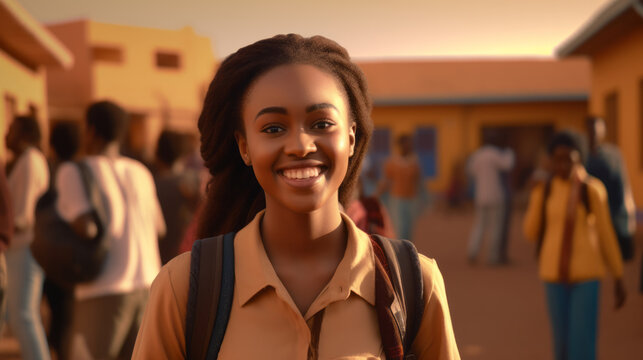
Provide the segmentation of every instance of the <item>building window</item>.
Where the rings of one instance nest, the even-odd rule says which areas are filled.
[[[372,135],[368,153],[362,164],[361,177],[363,195],[370,196],[375,193],[377,185],[383,174],[383,164],[390,155],[391,149],[391,131],[387,128],[375,128]]]
[[[123,63],[123,50],[117,47],[103,46],[93,46],[91,50],[92,52],[92,59],[95,61],[109,63]]]
[[[168,52],[156,52],[156,63],[157,67],[162,68],[176,69],[180,68],[180,57],[178,53]]]
[[[435,177],[437,174],[437,166],[436,155],[437,151],[436,144],[436,131],[435,127],[418,127],[415,133],[415,144],[417,151],[418,159],[419,157],[423,177]]]
[[[618,145],[618,107],[619,99],[618,92],[614,91],[607,94],[605,98],[605,102],[604,107],[605,111],[604,118],[606,125],[606,140],[611,143]]]

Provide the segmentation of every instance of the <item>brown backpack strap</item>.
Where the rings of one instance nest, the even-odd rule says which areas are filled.
[[[419,256],[415,247],[409,240],[391,239],[378,235],[372,235],[371,240],[376,257],[376,306],[380,323],[380,331],[383,343],[388,342],[391,354],[387,354],[387,358],[396,358],[395,350],[399,339],[403,351],[401,356],[405,359],[414,358],[411,348],[419,329],[424,311],[424,289]],[[382,325],[383,320],[392,318],[392,326]],[[389,293],[393,295],[389,300]],[[391,323],[391,319],[386,321]]]
[[[547,213],[546,209],[547,201],[549,197],[551,190],[552,179],[548,178],[544,184],[542,204],[540,211],[540,223],[537,241],[536,252],[537,259],[540,255],[544,239],[545,232],[547,224]]]

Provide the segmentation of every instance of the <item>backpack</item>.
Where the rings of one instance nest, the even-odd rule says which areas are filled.
[[[185,339],[187,359],[204,360],[217,358],[224,337],[232,306],[235,277],[234,270],[234,242],[235,232],[199,240],[193,244],[191,256],[189,289],[187,306]],[[423,282],[419,258],[416,248],[410,241],[393,239],[372,234],[371,239],[376,257],[376,309],[382,342],[387,359],[416,359],[411,352],[411,346],[417,334],[424,311]]]
[[[537,241],[536,254],[537,259],[541,252],[547,223],[546,208],[547,201],[551,191],[551,187],[552,179],[550,178],[545,182],[543,196],[543,200],[541,208],[541,219]],[[589,195],[588,184],[584,180],[581,184],[580,195],[580,199],[585,209],[587,214],[591,213],[591,208],[589,202]]]
[[[102,194],[88,165],[84,162],[75,162],[76,167],[79,171],[83,188],[91,208],[90,213],[97,228],[96,235],[91,239],[87,239],[77,234],[68,222],[61,218],[56,209],[57,193],[55,188],[51,188],[38,200],[35,211],[34,239],[30,245],[30,249],[34,258],[42,268],[47,276],[60,286],[67,288],[73,288],[76,284],[89,282],[95,279],[101,274],[109,252],[111,241],[107,229],[108,225],[108,210]]]

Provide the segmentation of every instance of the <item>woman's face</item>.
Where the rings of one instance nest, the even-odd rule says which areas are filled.
[[[312,212],[326,205],[337,207],[338,190],[347,172],[349,157],[353,154],[355,142],[355,125],[350,118],[350,111],[345,94],[335,77],[311,65],[292,64],[277,67],[260,76],[248,89],[242,109],[244,133],[236,133],[240,153],[246,163],[252,166],[255,176],[265,192],[267,206],[278,205],[300,213]]]
[[[572,170],[574,166],[580,163],[580,153],[575,149],[569,146],[559,145],[553,150],[551,158],[551,164],[554,175],[564,179],[568,179],[571,175]]]

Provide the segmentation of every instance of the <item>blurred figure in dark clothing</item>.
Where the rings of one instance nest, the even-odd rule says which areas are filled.
[[[58,285],[46,276],[43,292],[49,304],[51,311],[51,323],[48,336],[48,342],[51,348],[59,354],[59,358],[66,358],[60,353],[63,349],[63,336],[65,329],[69,326],[71,313],[70,307],[73,301],[73,293],[66,289]],[[49,142],[51,150],[50,164],[51,174],[50,179],[52,179],[49,190],[45,196],[55,196],[55,177],[57,169],[62,163],[75,160],[78,154],[80,147],[80,128],[77,122],[64,120],[56,123],[51,130]]]
[[[199,202],[199,175],[196,171],[185,168],[182,158],[186,153],[185,136],[176,132],[165,130],[161,134],[158,140],[156,152],[156,167],[155,178],[157,193],[167,228],[166,235],[158,241],[162,264],[166,263],[180,253],[180,246],[183,235],[194,215]]]
[[[589,116],[586,121],[590,150],[586,165],[587,172],[600,180],[606,186],[612,223],[617,236],[623,260],[631,260],[634,254],[633,243],[633,235],[636,229],[635,208],[633,197],[629,183],[626,168],[620,151],[615,145],[604,143],[606,128],[604,120],[594,116]]]
[[[4,324],[4,314],[6,299],[7,276],[5,256],[4,253],[8,247],[13,233],[13,218],[6,176],[4,169],[4,161],[0,158],[0,335]]]

